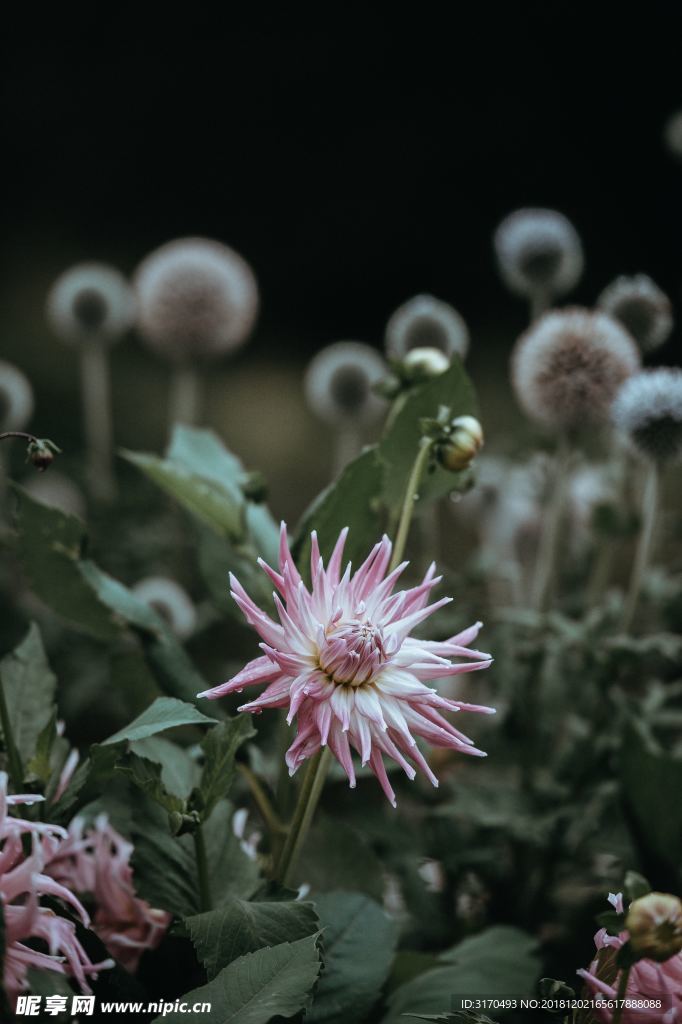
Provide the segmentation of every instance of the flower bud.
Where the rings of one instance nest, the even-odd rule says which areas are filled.
[[[446,371],[450,365],[450,360],[443,350],[433,347],[417,347],[407,352],[402,363],[403,372],[406,379],[414,383],[438,376]]]
[[[682,901],[676,896],[656,892],[652,892],[630,903],[625,923],[630,936],[630,943],[634,952],[641,957],[663,962],[682,951]]]
[[[447,436],[438,449],[438,458],[441,465],[448,470],[455,472],[466,469],[478,453],[484,443],[483,430],[478,420],[468,415],[455,418],[447,430]]]
[[[44,472],[51,465],[54,460],[55,454],[59,454],[60,450],[54,443],[47,439],[35,438],[29,442],[27,449],[27,461],[31,463],[40,472]]]

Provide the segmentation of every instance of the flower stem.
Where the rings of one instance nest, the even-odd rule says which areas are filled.
[[[539,612],[547,612],[551,598],[559,561],[561,530],[564,517],[571,452],[567,437],[563,434],[557,447],[556,468],[549,504],[543,522],[538,551],[532,590],[532,605]]]
[[[323,788],[331,757],[329,747],[324,747],[310,759],[302,784],[297,804],[287,837],[275,870],[275,877],[284,886],[289,886],[292,882],[298,859],[308,833],[317,804]]]
[[[171,392],[169,405],[170,429],[177,423],[190,426],[196,424],[200,411],[200,380],[196,368],[188,362],[177,363],[175,368],[171,385]]]
[[[621,626],[626,633],[631,627],[637,608],[644,576],[649,563],[656,522],[658,506],[659,478],[659,469],[657,463],[651,462],[645,486],[642,503],[642,523],[639,535]]]
[[[626,966],[621,970],[616,998],[616,1005],[612,1020],[612,1024],[619,1024],[623,1011],[623,1002],[626,998],[627,988],[630,972],[630,966]]]
[[[283,831],[284,827],[260,781],[247,765],[239,761],[238,768],[248,786],[255,803],[272,837]]]
[[[199,895],[200,911],[207,911],[212,909],[212,903],[210,890],[207,855],[202,825],[199,823],[193,832],[193,836],[197,869],[197,876]]]
[[[7,759],[8,773],[15,791],[21,792],[23,781],[23,768],[18,750],[15,743],[4,690],[4,684],[0,675],[0,722]]]
[[[84,426],[86,438],[88,463],[87,470],[89,483],[93,494],[104,501],[115,496],[115,483],[112,467],[112,440],[113,432],[109,372],[109,357],[107,347],[95,342],[87,342],[81,347],[81,380]]]
[[[424,437],[420,441],[419,449],[411,470],[401,510],[391,562],[388,570],[389,574],[402,560],[413,514],[415,503],[418,497],[418,488],[427,462],[430,454],[432,443],[432,439]]]

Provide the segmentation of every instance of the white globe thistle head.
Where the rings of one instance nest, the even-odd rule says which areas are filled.
[[[670,153],[678,159],[682,159],[682,110],[678,110],[669,117],[664,125],[663,134],[664,140]]]
[[[4,431],[13,430],[24,430],[30,421],[34,411],[34,398],[32,386],[24,373],[13,364],[0,360],[0,430]]]
[[[259,304],[258,289],[255,277],[248,263],[234,250],[219,242],[202,238],[185,238],[169,242],[148,255],[137,269],[134,282],[138,301],[138,325],[143,339],[151,349],[166,357],[180,361],[198,358],[215,358],[240,346],[246,341],[255,323]]]
[[[386,403],[372,390],[386,375],[386,366],[383,359],[375,349],[364,343],[349,341],[335,343],[325,348],[314,357],[305,373],[304,386],[306,398],[313,412],[323,420],[335,426],[342,426],[360,423],[369,424],[378,420],[386,409]]]
[[[65,513],[84,519],[86,514],[86,501],[83,493],[77,485],[67,476],[54,470],[47,474],[34,474],[23,483],[25,490],[36,500],[45,505],[56,508]]]
[[[140,600],[159,613],[168,624],[174,633],[181,639],[187,639],[195,630],[197,618],[194,604],[183,588],[172,579],[159,576],[150,576],[139,581],[132,589],[132,593]]]
[[[518,401],[529,417],[542,425],[555,429],[572,431],[604,421],[608,417],[611,404],[623,382],[640,368],[640,354],[634,341],[621,325],[605,314],[576,307],[547,313],[532,325],[518,340],[512,354],[512,382]]]
[[[426,380],[444,373],[450,367],[450,359],[441,349],[430,347],[412,348],[406,355],[402,363],[402,369],[405,377],[411,381],[419,381]]]
[[[388,356],[402,361],[412,349],[439,349],[450,361],[455,354],[464,360],[469,347],[469,334],[467,326],[460,314],[450,305],[429,295],[417,295],[396,309],[387,323],[385,335],[385,345]]]
[[[115,268],[103,263],[89,262],[76,265],[62,273],[51,288],[47,302],[48,319],[56,335],[69,343],[94,342],[101,344],[110,344],[120,339],[131,326],[135,316],[135,304],[133,292],[126,278]]]
[[[620,322],[632,336],[643,351],[650,351],[662,345],[670,335],[673,326],[672,305],[667,295],[645,273],[632,276],[620,276],[604,289],[597,301],[598,307]]]
[[[626,381],[618,393],[612,408],[612,419],[615,426],[635,450],[645,457],[655,462],[664,463],[682,458],[682,370],[675,368],[660,368],[651,370],[645,370]]]
[[[494,235],[494,244],[501,276],[510,291],[526,297],[564,295],[576,285],[582,274],[584,262],[581,241],[574,227],[564,215],[555,210],[526,208],[513,212],[500,223]]]

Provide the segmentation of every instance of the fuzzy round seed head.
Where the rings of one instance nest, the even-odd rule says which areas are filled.
[[[620,387],[640,366],[640,356],[634,341],[622,327],[606,314],[577,308],[547,313],[519,338],[512,354],[512,382],[519,402],[529,417],[546,426],[557,429],[574,429],[606,419],[612,402]]]
[[[469,349],[469,333],[466,324],[461,316],[452,306],[429,295],[418,295],[404,303],[393,313],[388,322],[385,334],[385,343],[387,354],[394,359],[402,359],[412,350],[418,348],[434,348],[440,350],[450,359],[455,355],[463,359]]]
[[[436,348],[412,348],[405,357],[402,364],[403,372],[408,379],[416,381],[425,380],[439,375],[446,371],[450,365],[449,357],[441,350]]]
[[[639,955],[662,963],[682,951],[682,901],[676,896],[664,893],[651,892],[631,902],[627,915],[625,925],[630,935],[630,941],[633,948]]]
[[[29,381],[23,372],[13,365],[4,361],[0,361],[0,430],[24,430],[33,415],[34,407],[33,390]]]
[[[168,358],[179,360],[217,357],[242,345],[247,339],[254,325],[258,310],[258,287],[251,268],[237,252],[218,242],[200,238],[188,238],[173,241],[162,246],[150,254],[139,266],[135,276],[135,285],[139,307],[138,324],[143,338],[150,348]]]
[[[196,625],[196,611],[193,603],[183,588],[173,580],[165,577],[148,577],[138,582],[132,589],[134,595],[159,613],[168,624],[176,635],[182,639],[186,638],[192,634]]]
[[[70,343],[93,342],[100,344],[110,344],[120,339],[134,322],[135,306],[133,292],[124,276],[116,269],[105,264],[90,262],[76,265],[63,273],[54,284],[48,296],[47,315],[51,326],[57,336]]]
[[[313,358],[306,372],[304,386],[307,400],[314,413],[327,422],[338,426],[347,423],[370,423],[379,419],[385,409],[385,402],[373,392],[372,388],[385,376],[386,366],[381,356],[371,346],[358,342],[339,342],[326,347]]]
[[[618,393],[612,409],[612,418],[616,427],[639,453],[657,462],[673,461],[682,458],[682,370],[673,367],[642,371],[629,379]]]
[[[663,130],[664,140],[671,154],[678,159],[682,159],[682,109],[672,114],[667,120]]]
[[[673,327],[672,307],[669,298],[647,275],[639,274],[631,277],[622,276],[613,281],[600,295],[597,304],[601,309],[620,322],[632,336],[643,351],[655,349],[666,341]]]
[[[526,297],[539,295],[554,296],[565,294],[576,285],[582,273],[584,260],[580,238],[569,220],[559,212],[553,210],[528,208],[515,211],[502,221],[495,232],[494,245],[502,278],[510,291]]]

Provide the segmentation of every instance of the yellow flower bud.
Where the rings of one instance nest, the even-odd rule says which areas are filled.
[[[484,442],[483,431],[481,425],[478,420],[471,416],[461,416],[452,421],[448,438],[441,447],[439,453],[439,460],[446,469],[454,472],[466,469],[478,453]]]
[[[682,951],[682,901],[676,896],[656,892],[652,892],[630,903],[625,925],[630,935],[630,942],[633,949],[640,956],[662,962]]]

